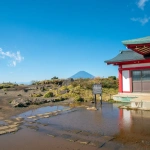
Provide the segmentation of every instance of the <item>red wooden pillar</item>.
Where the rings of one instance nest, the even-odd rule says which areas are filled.
[[[123,91],[123,89],[122,86],[123,88],[122,83],[122,67],[123,66],[119,65],[118,74],[119,72],[119,92],[122,93]]]

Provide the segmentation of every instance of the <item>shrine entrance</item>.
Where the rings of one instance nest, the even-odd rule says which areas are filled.
[[[133,92],[141,92],[145,93],[150,92],[150,70],[134,70],[136,71],[132,71],[132,88]]]

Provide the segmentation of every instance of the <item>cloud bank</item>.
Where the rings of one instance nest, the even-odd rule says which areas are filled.
[[[1,47],[0,50],[0,57],[4,59],[7,58],[9,58],[11,63],[8,65],[16,67],[15,66],[18,64],[16,63],[20,63],[23,59],[24,61],[24,56],[23,58],[18,50],[16,53],[12,53],[8,51],[6,52],[3,51]]]
[[[142,26],[143,25],[144,27],[145,24],[149,22],[150,18],[150,17],[146,17],[146,16],[142,18],[140,17],[136,18],[134,17],[130,19],[135,22],[140,22]],[[138,2],[136,3],[139,9],[143,10],[144,12],[144,9],[146,2],[150,1],[148,0],[138,0]]]
[[[132,21],[139,22],[143,25],[144,25],[149,22],[150,18],[150,17],[145,17],[143,18],[131,18]]]
[[[145,4],[145,3],[149,1],[150,0],[139,0],[137,4],[138,8],[142,9],[143,10],[144,10]]]

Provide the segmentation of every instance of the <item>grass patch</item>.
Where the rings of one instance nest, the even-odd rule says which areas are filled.
[[[35,93],[31,94],[31,97],[39,97],[44,96],[40,93]]]
[[[54,96],[53,92],[49,92],[51,91],[47,92],[44,96],[44,98],[49,98]]]

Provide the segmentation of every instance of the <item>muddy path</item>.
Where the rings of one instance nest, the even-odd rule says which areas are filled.
[[[101,149],[150,149],[150,132],[149,128],[150,124],[150,111],[140,111],[121,109],[117,107],[121,104],[113,104],[104,102],[102,107],[98,106],[98,111],[90,111],[86,109],[86,104],[82,105],[73,107],[69,107],[68,105],[56,105],[42,106],[39,108],[32,109],[20,114],[18,114],[6,120],[6,119],[0,122],[0,130],[5,133],[0,136],[0,143],[3,149],[10,149],[14,150],[23,147],[20,149],[31,149],[35,148],[38,150],[43,149],[47,149],[50,147],[54,149],[81,149],[85,148],[90,150]],[[6,144],[9,143],[9,145]]]

